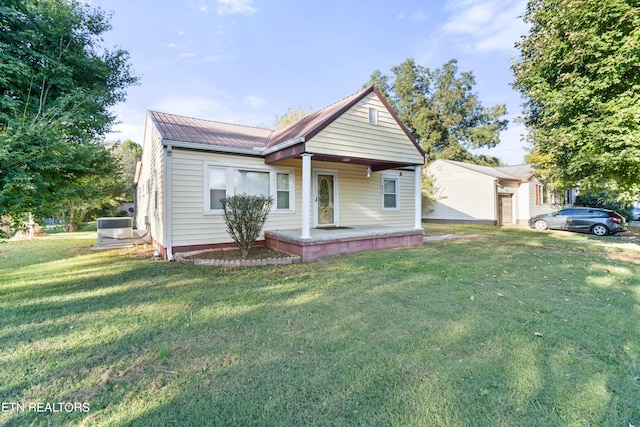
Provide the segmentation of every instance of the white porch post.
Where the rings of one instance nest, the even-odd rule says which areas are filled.
[[[302,159],[302,229],[300,238],[305,239],[311,238],[310,232],[311,224],[311,160],[312,154],[306,153],[301,155]]]
[[[422,194],[421,190],[422,178],[422,166],[414,166],[415,175],[414,179],[415,185],[415,220],[414,229],[422,229]]]

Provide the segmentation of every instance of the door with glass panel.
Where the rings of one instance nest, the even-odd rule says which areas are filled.
[[[337,177],[335,172],[315,172],[315,183],[314,187],[315,192],[314,203],[315,207],[314,212],[315,226],[322,227],[337,226],[337,198],[336,193]]]

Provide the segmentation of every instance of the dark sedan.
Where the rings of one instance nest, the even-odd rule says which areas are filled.
[[[582,207],[576,207],[560,210],[558,212],[547,214],[543,214],[532,217],[529,221],[530,227],[540,230],[552,229],[591,233],[601,236],[627,231],[628,227],[626,219],[615,211],[606,209]]]

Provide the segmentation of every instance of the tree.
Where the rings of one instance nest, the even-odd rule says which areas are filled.
[[[281,116],[276,115],[275,120],[274,129],[281,129],[291,125],[299,121],[314,112],[311,106],[306,107],[300,106],[296,108],[289,108],[286,113]]]
[[[122,190],[121,196],[122,201],[133,201],[134,195],[134,182],[137,162],[141,160],[142,152],[142,146],[129,139],[128,139],[122,142],[117,142],[113,143],[111,148],[112,154],[118,162],[119,169],[116,177]]]
[[[470,153],[468,149],[486,147],[495,147],[499,142],[500,131],[506,129],[508,121],[502,118],[506,113],[506,106],[501,104],[488,108],[483,107],[477,95],[473,90],[475,79],[472,72],[459,73],[456,59],[452,59],[441,67],[434,70],[416,64],[414,59],[408,59],[402,64],[392,67],[393,79],[376,70],[364,86],[375,85],[386,98],[427,154],[428,161],[440,158],[455,160],[477,162],[478,158]],[[488,160],[485,155],[482,162]]]
[[[640,64],[640,11],[637,0],[530,0],[523,20],[531,25],[529,33],[517,44],[521,57],[511,66],[515,76],[514,87],[520,91],[526,101],[524,105],[524,122],[530,131],[528,136],[532,149],[526,160],[538,168],[538,174],[562,189],[576,186],[594,192],[604,191],[619,193],[629,200],[640,191]]]
[[[38,217],[50,214],[61,204],[74,185],[88,179],[105,165],[111,165],[110,154],[100,141],[116,120],[109,108],[125,99],[125,88],[138,83],[138,78],[132,74],[128,53],[122,49],[108,50],[99,46],[102,34],[110,29],[107,15],[103,11],[74,0],[47,0],[35,1],[5,0],[0,5],[0,216],[9,215],[16,217],[23,213],[32,212]]]

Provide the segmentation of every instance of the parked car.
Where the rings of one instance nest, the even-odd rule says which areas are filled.
[[[556,213],[543,214],[532,217],[529,221],[530,227],[540,230],[552,229],[591,233],[601,236],[627,231],[628,227],[627,221],[623,216],[612,210],[599,208],[579,207],[575,207],[557,211]]]
[[[640,221],[640,207],[634,207],[632,211],[632,214],[633,220]]]

